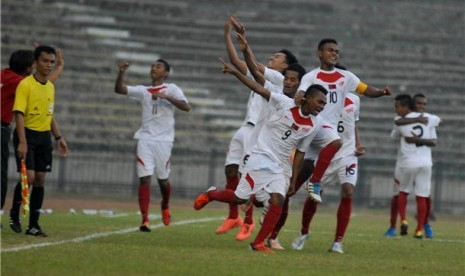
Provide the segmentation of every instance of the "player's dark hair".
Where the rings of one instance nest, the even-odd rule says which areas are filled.
[[[50,46],[42,45],[41,45],[37,47],[34,52],[34,59],[37,60],[38,60],[42,52],[44,52],[48,54],[52,54],[56,56],[56,52],[54,48]]]
[[[408,94],[400,94],[395,97],[395,101],[397,101],[403,106],[407,107],[411,110],[414,110],[414,103],[412,97]]]
[[[166,60],[162,59],[159,59],[155,62],[159,62],[164,64],[165,68],[166,71],[169,72],[170,72],[171,67],[170,65]]]
[[[335,39],[331,38],[325,38],[321,40],[318,45],[318,50],[321,50],[324,45],[328,43],[333,43],[337,45],[337,41]]]
[[[318,92],[322,92],[325,95],[327,95],[328,91],[321,85],[317,84],[312,84],[306,91],[304,95],[304,98],[307,98],[307,96],[312,96],[316,93]]]
[[[277,53],[283,53],[286,57],[285,59],[287,64],[289,65],[295,63],[299,62],[298,61],[294,54],[292,54],[292,52],[286,49],[282,49]]]
[[[12,53],[9,60],[9,68],[16,73],[22,75],[26,73],[28,68],[32,66],[34,62],[34,55],[32,51],[30,50],[17,50]]]
[[[298,63],[292,63],[285,69],[284,73],[285,75],[286,71],[294,71],[298,73],[298,76],[300,82],[302,78],[306,73],[306,72],[305,68]]]

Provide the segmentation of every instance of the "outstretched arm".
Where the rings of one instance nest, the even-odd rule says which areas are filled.
[[[252,51],[248,45],[247,41],[245,37],[245,32],[244,30],[244,34],[237,33],[236,36],[238,40],[246,62],[248,68],[254,78],[259,84],[264,85],[266,80],[263,74],[260,70],[257,63]]]
[[[256,81],[252,80],[244,75],[232,66],[224,61],[224,60],[220,58],[220,60],[223,65],[222,72],[231,74],[235,76],[244,84],[249,88],[266,99],[267,100],[269,100],[271,93],[271,92],[258,83]]]
[[[114,92],[118,94],[122,94],[126,95],[128,92],[127,87],[123,85],[124,74],[128,67],[129,67],[129,63],[125,62],[123,62],[119,64],[119,69],[116,81],[115,82],[115,87]]]
[[[391,95],[391,89],[386,86],[385,88],[381,89],[366,85],[365,83],[361,82],[360,83],[357,88],[357,92],[371,98],[377,98],[383,96],[387,96]]]
[[[183,100],[180,100],[163,93],[157,93],[152,95],[154,96],[152,97],[156,97],[165,99],[172,103],[174,106],[183,111],[189,112],[191,108],[190,104]]]
[[[239,58],[231,38],[231,31],[236,21],[236,20],[235,16],[231,15],[226,22],[224,28],[224,34],[225,38],[226,48],[230,62],[243,74],[245,75],[247,72],[247,66],[245,62]]]

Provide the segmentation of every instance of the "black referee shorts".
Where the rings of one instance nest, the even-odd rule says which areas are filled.
[[[52,164],[52,152],[53,150],[51,138],[51,131],[46,131],[42,132],[31,130],[26,128],[25,131],[27,141],[27,145],[26,166],[28,170],[33,170],[37,172],[51,172]],[[16,152],[19,142],[19,140],[17,135],[17,131],[15,129],[13,136],[13,142]],[[16,154],[17,171],[20,171],[20,160]]]

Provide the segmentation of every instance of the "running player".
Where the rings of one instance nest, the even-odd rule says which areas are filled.
[[[170,66],[164,59],[159,59],[151,66],[150,74],[152,81],[150,86],[139,85],[137,86],[127,86],[123,85],[123,81],[124,75],[129,66],[125,61],[119,65],[119,72],[115,84],[115,93],[126,95],[131,99],[140,102],[142,110],[142,125],[133,137],[137,140],[137,172],[139,179],[138,200],[142,218],[142,223],[139,229],[143,232],[150,232],[149,221],[150,188],[151,178],[155,170],[162,197],[161,205],[162,221],[167,227],[171,221],[171,216],[169,208],[169,204],[171,189],[171,184],[169,180],[171,155],[174,139],[175,132],[174,125],[175,125],[174,114],[175,108],[188,112],[191,108],[182,90],[175,84],[165,82],[170,72]]]
[[[260,132],[258,140],[251,153],[236,191],[227,190],[217,191],[215,187],[210,187],[206,192],[199,195],[194,202],[194,209],[200,210],[211,201],[215,200],[228,203],[239,204],[246,203],[253,194],[260,203],[269,198],[270,206],[260,230],[255,239],[250,245],[250,249],[266,253],[275,252],[265,245],[264,241],[274,227],[280,215],[284,199],[289,187],[293,190],[294,180],[288,181],[302,163],[304,153],[320,126],[320,122],[317,116],[323,109],[326,102],[326,89],[319,85],[313,85],[309,87],[304,96],[300,105],[296,105],[293,99],[277,93],[272,93],[261,85],[251,80],[223,61],[223,72],[232,74],[250,88],[267,100],[270,112],[270,116]],[[292,169],[289,158],[294,147],[297,148]],[[267,197],[261,198],[262,190],[266,191]]]

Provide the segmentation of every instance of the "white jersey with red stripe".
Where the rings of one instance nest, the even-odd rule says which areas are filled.
[[[412,137],[414,135],[424,139],[437,139],[435,127],[439,125],[440,119],[438,116],[426,113],[411,112],[404,116],[407,118],[413,118],[421,116],[428,117],[428,123],[425,125],[421,123],[417,123],[399,126],[395,126],[392,136],[396,134],[400,135],[400,150],[399,167],[404,168],[415,168],[427,166],[432,166],[432,156],[431,147],[420,144],[408,143],[405,141],[405,137]],[[401,117],[396,117],[395,120],[399,118]]]
[[[341,112],[340,120],[337,126],[337,130],[342,140],[343,144],[342,146],[336,154],[333,159],[334,160],[347,156],[355,155],[356,144],[355,127],[356,122],[359,120],[360,108],[360,98],[356,95],[350,92],[346,97],[344,101],[344,108],[342,114]]]
[[[320,84],[328,90],[327,99],[327,103],[319,116],[326,120],[332,127],[336,128],[340,119],[340,115],[344,106],[344,100],[349,92],[355,92],[360,82],[359,78],[349,71],[335,68],[331,71],[326,71],[319,68],[317,68],[304,75],[304,76],[298,89],[300,91],[306,91],[311,84]]]
[[[169,95],[171,97],[188,102],[182,90],[177,85],[170,83],[164,83],[158,86],[145,86],[141,85],[135,86],[127,86],[128,92],[127,94],[128,98],[138,101],[141,105],[142,124],[135,134],[133,139],[141,139],[157,141],[174,141],[174,128],[175,124],[174,113],[175,107],[172,103],[165,99],[159,98],[153,99],[152,94],[157,92]]]
[[[303,115],[300,106],[296,106],[294,100],[282,94],[271,93],[269,101],[269,105],[270,115],[268,120],[262,128],[259,134],[256,145],[252,150],[252,155],[259,155],[266,158],[267,162],[264,161],[247,163],[245,169],[248,170],[260,170],[265,169],[275,173],[283,173],[290,178],[291,174],[291,167],[289,158],[294,147],[303,152],[307,151],[310,143],[315,135],[321,124],[318,117],[311,115]]]
[[[253,91],[251,91],[249,97],[247,104],[247,111],[246,116],[244,120],[244,124],[248,123],[252,123],[253,125],[257,124],[260,116],[261,110],[263,106],[267,105],[266,100],[261,96]],[[269,90],[278,91],[283,91],[283,82],[284,78],[283,74],[276,70],[265,67],[264,75],[265,79],[269,82],[268,87]],[[253,77],[248,69],[247,73],[247,77],[253,79]]]

